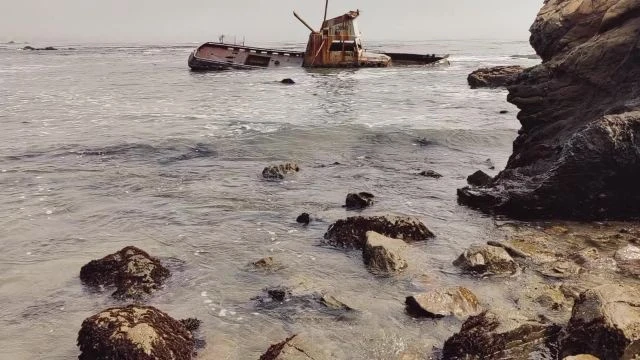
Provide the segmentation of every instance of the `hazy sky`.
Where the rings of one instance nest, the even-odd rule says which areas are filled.
[[[220,34],[237,35],[239,40],[244,36],[248,43],[272,41],[306,41],[308,31],[291,15],[294,9],[314,27],[319,27],[323,16],[324,0],[82,0],[0,0],[0,41],[50,41],[158,43],[183,42],[202,42],[217,39]],[[340,15],[347,10],[361,8],[360,27],[365,40],[502,39],[527,40],[529,28],[544,0],[329,0],[329,17]]]

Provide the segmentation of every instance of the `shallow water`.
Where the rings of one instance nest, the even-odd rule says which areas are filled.
[[[435,41],[419,43],[371,44],[375,48],[451,54],[451,66],[323,71],[292,69],[246,72],[190,73],[185,63],[192,46],[68,45],[76,49],[53,52],[17,51],[22,45],[0,45],[0,286],[0,348],[4,359],[68,359],[77,356],[76,337],[82,320],[106,307],[121,304],[105,294],[89,293],[79,282],[80,266],[130,244],[140,247],[168,263],[174,273],[167,285],[147,302],[177,318],[197,317],[203,320],[202,336],[208,344],[199,357],[205,359],[255,359],[270,345],[293,333],[304,332],[343,359],[392,359],[406,349],[428,354],[461,326],[459,320],[417,321],[403,313],[404,297],[431,286],[462,285],[474,290],[484,305],[512,308],[514,304],[504,292],[516,279],[478,280],[460,274],[450,263],[466,246],[504,237],[492,219],[456,204],[456,189],[465,185],[466,176],[479,169],[494,174],[486,160],[503,169],[519,126],[504,90],[469,90],[466,75],[480,66],[510,64],[535,65],[536,60],[511,55],[528,55],[533,52],[526,42]],[[336,250],[322,245],[322,236],[331,222],[354,214],[342,208],[346,193],[365,190],[376,195],[377,204],[361,214],[391,214],[419,216],[438,237],[425,243],[412,245],[409,272],[394,278],[380,278],[366,271],[359,253]],[[343,321],[313,309],[267,311],[256,308],[252,298],[271,285],[289,285],[301,292],[329,292],[358,310],[357,316]],[[264,166],[292,160],[301,165],[301,172],[283,182],[269,182],[259,179]],[[287,266],[273,275],[249,271],[247,263],[272,255]],[[307,228],[294,223],[299,213],[309,211],[316,220]],[[430,168],[444,175],[438,180],[415,175]],[[295,86],[280,85],[281,78],[294,78]]]

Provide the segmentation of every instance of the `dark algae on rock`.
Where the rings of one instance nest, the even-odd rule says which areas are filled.
[[[88,318],[82,324],[77,340],[81,353],[78,360],[115,360],[119,359],[136,360],[190,360],[194,356],[195,348],[195,340],[190,330],[198,327],[195,321],[188,319],[183,323],[172,318],[165,313],[153,307],[132,305],[125,307],[110,308]]]
[[[543,218],[592,219],[626,219],[640,217],[640,144],[637,140],[640,135],[640,52],[637,47],[640,36],[640,14],[638,2],[613,0],[593,2],[552,0],[546,1],[531,28],[531,44],[543,60],[542,64],[525,70],[520,76],[517,83],[509,88],[508,101],[521,108],[518,117],[522,126],[513,147],[513,152],[504,170],[487,186],[462,188],[458,190],[459,201],[487,212],[502,214],[521,219]]]
[[[331,225],[324,236],[325,240],[330,244],[338,247],[362,249],[366,241],[366,233],[369,231],[374,231],[387,237],[403,240],[407,242],[423,241],[435,236],[419,219],[410,217],[382,216],[362,217],[358,216],[340,220]]]
[[[112,296],[118,298],[130,298],[137,299],[141,298],[155,290],[159,289],[166,279],[171,275],[170,271],[161,264],[160,261],[139,248],[129,246],[113,254],[108,255],[101,259],[92,261],[82,267],[80,273],[80,278],[83,283],[93,288],[108,287],[115,287],[116,289]]]

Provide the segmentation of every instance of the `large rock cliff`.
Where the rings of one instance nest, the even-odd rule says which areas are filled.
[[[504,214],[517,218],[552,218],[595,219],[631,218],[640,216],[640,0],[546,0],[531,29],[531,44],[543,60],[542,64],[526,70],[520,76],[516,85],[510,86],[508,100],[521,109],[518,118],[522,125],[506,168],[487,185],[479,187],[468,187],[458,190],[459,202],[491,213]]]

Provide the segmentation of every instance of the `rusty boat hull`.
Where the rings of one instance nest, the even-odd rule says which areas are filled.
[[[295,51],[245,46],[221,43],[205,43],[191,53],[188,60],[188,65],[192,71],[206,71],[241,70],[250,70],[283,67],[301,67],[304,59],[304,53]]]

